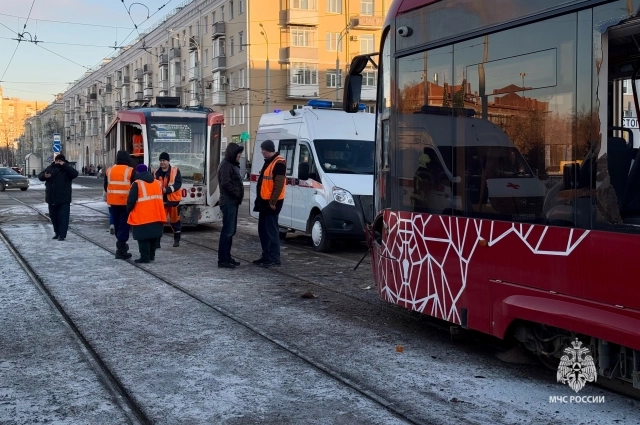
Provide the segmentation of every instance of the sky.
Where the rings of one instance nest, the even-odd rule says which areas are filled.
[[[112,46],[126,45],[135,40],[137,33],[134,27],[134,22],[140,31],[151,26],[181,4],[184,0],[65,0],[0,0],[0,77],[0,85],[3,89],[3,97],[15,97],[26,99],[53,101],[56,93],[64,92],[70,83],[82,76],[87,69],[95,66],[104,58],[111,56],[117,51]],[[23,35],[24,42],[16,42],[19,33]],[[29,40],[39,40],[37,45]]]

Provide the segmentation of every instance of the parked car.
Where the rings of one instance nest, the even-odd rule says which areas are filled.
[[[18,173],[18,174],[22,174],[22,169],[18,167],[11,167],[11,169],[12,169]]]
[[[29,187],[29,180],[27,177],[23,176],[9,167],[0,167],[0,191],[4,191],[7,189],[16,189],[18,188],[25,192]]]

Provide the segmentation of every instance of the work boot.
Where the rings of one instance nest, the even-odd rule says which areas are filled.
[[[128,259],[132,257],[132,254],[128,253],[127,250],[127,243],[118,241],[116,244],[117,249],[116,251],[115,258],[118,259]]]
[[[150,262],[150,241],[148,240],[139,240],[138,243],[140,255],[140,258],[134,260],[135,263],[141,263],[145,264]]]
[[[179,247],[180,237],[181,233],[179,231],[178,233],[174,233],[174,242],[173,247]]]
[[[156,249],[160,249],[161,247],[160,242],[161,244],[161,237],[158,237],[156,241]]]

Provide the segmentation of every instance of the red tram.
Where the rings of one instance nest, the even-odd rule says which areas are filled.
[[[356,112],[363,74],[371,62],[377,62],[378,78],[374,220],[368,230],[375,281],[381,297],[394,304],[501,338],[514,337],[549,364],[557,361],[571,341],[579,338],[590,350],[599,374],[640,390],[640,291],[633,267],[640,238],[640,135],[637,128],[640,63],[640,0],[597,1],[593,0],[394,0],[383,30],[380,54],[355,56],[345,83],[345,111]]]
[[[132,156],[133,166],[143,162],[151,169],[157,169],[159,165],[159,153],[164,152],[169,153],[172,166],[179,167],[183,180],[180,213],[183,225],[217,222],[221,219],[218,203],[219,193],[217,178],[217,169],[220,162],[223,118],[223,114],[206,108],[194,109],[167,108],[161,107],[141,107],[119,111],[106,132],[106,145],[109,156],[115,159],[117,150],[127,150]],[[140,145],[140,135],[143,141]]]

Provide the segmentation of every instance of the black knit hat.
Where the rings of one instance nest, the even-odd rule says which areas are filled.
[[[159,160],[163,160],[170,161],[170,158],[168,153],[166,152],[162,152],[159,157]]]
[[[261,149],[262,149],[268,152],[275,152],[275,146],[273,141],[269,140],[266,140],[260,145]]]
[[[59,154],[55,157],[54,161],[62,160],[60,161],[66,161],[66,159],[64,155],[63,154]]]

